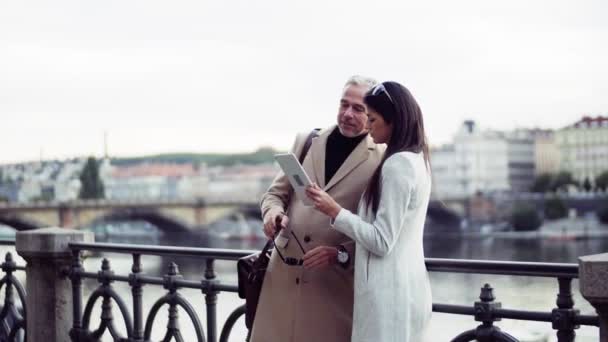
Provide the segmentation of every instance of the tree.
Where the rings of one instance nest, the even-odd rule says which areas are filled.
[[[510,221],[513,227],[517,231],[527,231],[534,230],[538,229],[541,225],[542,221],[534,206],[525,205],[516,205],[511,214]]]
[[[539,193],[543,193],[547,192],[551,189],[551,185],[553,180],[553,176],[549,173],[545,173],[538,176],[537,176],[530,190],[532,192]]]
[[[546,218],[552,220],[566,217],[568,214],[568,209],[563,201],[558,197],[554,197],[546,200],[544,209],[544,213]]]
[[[89,157],[86,162],[85,166],[83,168],[80,176],[81,186],[79,198],[84,199],[101,199],[105,197],[104,185],[99,175],[99,165],[94,157]]]
[[[608,171],[605,171],[596,177],[595,182],[595,187],[597,190],[606,191],[608,187]]]
[[[566,191],[568,185],[573,185],[578,186],[578,182],[575,181],[571,173],[567,171],[562,171],[557,174],[553,180],[551,187],[551,190],[556,192],[561,190]]]
[[[591,182],[587,176],[584,180],[583,184],[583,188],[586,192],[590,192],[592,188]]]

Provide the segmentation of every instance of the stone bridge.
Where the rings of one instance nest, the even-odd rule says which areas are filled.
[[[80,200],[61,203],[53,202],[41,202],[25,204],[0,204],[0,224],[6,225],[18,230],[27,230],[44,227],[60,227],[78,229],[91,226],[99,222],[124,221],[142,220],[150,223],[164,230],[190,231],[204,227],[213,222],[236,213],[249,213],[253,215],[259,212],[258,203],[254,200],[216,200],[196,199],[194,200],[146,200],[130,201],[102,200]]]
[[[0,203],[0,224],[12,227],[16,230],[27,230],[46,227],[60,227],[78,229],[89,227],[102,222],[129,221],[147,221],[162,230],[171,231],[195,231],[201,229],[218,220],[229,217],[235,214],[243,214],[250,217],[259,217],[259,205],[256,198],[243,200],[196,199],[190,200],[147,200],[127,201],[105,200],[80,200],[60,203],[56,202],[41,202],[24,204]],[[428,216],[434,224],[442,224],[457,228],[464,211],[464,201],[433,201],[429,205]]]

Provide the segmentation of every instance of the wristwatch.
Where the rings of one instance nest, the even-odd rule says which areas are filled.
[[[347,251],[344,246],[340,245],[338,245],[337,248],[338,252],[337,255],[337,259],[338,263],[344,265],[348,264],[349,259],[349,255]]]

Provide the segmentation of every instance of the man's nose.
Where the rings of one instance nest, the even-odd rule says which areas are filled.
[[[352,107],[348,106],[344,112],[344,116],[351,117],[353,116],[353,112]]]

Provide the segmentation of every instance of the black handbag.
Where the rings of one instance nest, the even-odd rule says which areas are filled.
[[[261,251],[241,258],[237,261],[238,293],[240,298],[245,299],[245,322],[246,326],[249,330],[252,328],[256,310],[263,283],[265,274],[270,258],[270,250],[273,245],[273,240],[268,240]]]
[[[240,258],[237,262],[238,290],[239,297],[245,300],[245,321],[246,327],[250,330],[252,328],[265,275],[270,259],[271,249],[274,245],[273,240],[268,240],[263,248],[261,252],[256,253]],[[320,129],[314,129],[308,136],[302,150],[299,160],[302,163],[311,145],[313,138]]]

